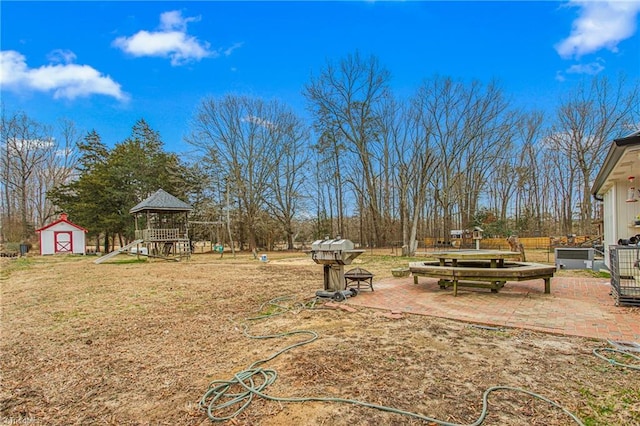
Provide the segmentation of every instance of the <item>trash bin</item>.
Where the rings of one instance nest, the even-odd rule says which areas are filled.
[[[20,254],[21,256],[25,256],[29,249],[29,246],[26,244],[20,244]]]

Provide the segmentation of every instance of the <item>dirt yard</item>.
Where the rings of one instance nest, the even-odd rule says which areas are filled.
[[[122,254],[109,263],[95,265],[92,257],[32,257],[14,260],[2,259],[1,288],[2,325],[1,354],[0,424],[212,425],[198,404],[213,380],[231,380],[235,374],[293,344],[310,338],[307,333],[269,339],[249,339],[242,329],[254,336],[300,330],[315,331],[318,339],[258,365],[277,372],[277,380],[262,392],[277,397],[327,397],[351,399],[393,408],[452,423],[470,424],[481,416],[483,392],[494,385],[522,388],[551,399],[579,418],[586,425],[640,425],[640,372],[611,365],[592,354],[594,348],[608,346],[606,342],[513,329],[494,330],[454,321],[407,314],[392,320],[378,311],[358,307],[355,313],[318,304],[310,310],[314,293],[322,287],[322,268],[300,254],[269,254],[268,264],[246,256],[199,254],[184,262],[139,262]],[[438,423],[342,402],[279,402],[256,397],[245,410],[223,424],[238,425],[425,425]],[[498,390],[490,394],[486,425],[564,425],[577,424],[559,409],[518,391]],[[406,265],[406,260],[390,256],[364,254],[357,264],[375,273],[378,278],[391,275],[390,268]],[[262,319],[246,320],[253,317],[283,312]],[[230,415],[235,409],[227,408],[217,414]],[[286,296],[274,305],[266,302]]]

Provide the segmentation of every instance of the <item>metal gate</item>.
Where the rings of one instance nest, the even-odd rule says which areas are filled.
[[[610,257],[611,281],[612,287],[612,294],[616,300],[616,305],[623,305],[640,306],[640,246],[610,246]]]

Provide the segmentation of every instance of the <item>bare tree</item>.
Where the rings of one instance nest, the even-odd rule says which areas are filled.
[[[518,128],[520,152],[519,159],[519,170],[520,172],[518,190],[520,195],[523,199],[523,204],[531,206],[534,210],[535,222],[535,227],[538,231],[542,229],[543,212],[545,211],[547,203],[547,198],[544,181],[545,171],[544,163],[540,162],[541,142],[543,141],[544,133],[543,125],[544,121],[544,116],[542,112],[534,111],[525,115],[519,123]]]
[[[316,149],[312,153],[315,173],[314,176],[315,184],[315,188],[309,188],[309,193],[315,193],[315,209],[316,213],[314,234],[314,238],[323,238],[335,234],[334,229],[332,207],[338,203],[332,202],[332,194],[342,194],[333,183],[336,174],[332,175],[324,165],[324,158]],[[338,235],[344,235],[342,225],[343,227],[342,216],[343,212],[339,208],[338,213]]]
[[[381,217],[381,240],[388,242],[396,242],[402,237],[402,245],[408,247],[408,242],[403,237],[398,227],[400,211],[398,206],[399,200],[399,189],[397,185],[397,180],[399,153],[396,147],[407,135],[407,124],[403,113],[406,107],[392,96],[388,91],[380,106],[377,149],[372,152],[374,162],[377,166],[377,191],[378,207]]]
[[[193,123],[193,132],[189,142],[200,150],[205,161],[218,165],[218,172],[228,176],[229,188],[238,204],[241,243],[246,235],[250,249],[256,249],[259,222],[262,213],[269,205],[290,233],[291,221],[297,210],[302,195],[298,192],[304,158],[302,148],[306,135],[302,122],[283,105],[275,101],[267,102],[261,99],[235,95],[228,95],[221,98],[206,99],[201,103]]]
[[[562,209],[563,229],[565,233],[573,233],[574,200],[578,199],[579,217],[579,232],[588,233],[592,231],[590,223],[593,215],[590,187],[597,166],[602,161],[609,143],[612,139],[628,132],[628,126],[637,123],[640,98],[640,87],[637,82],[627,87],[625,78],[621,76],[616,83],[612,83],[605,77],[601,78],[595,77],[589,82],[583,82],[565,97],[557,110],[548,139],[548,148],[556,153],[556,164],[563,178],[559,183],[564,203]]]
[[[430,146],[437,160],[435,171],[428,184],[433,188],[435,201],[440,208],[445,241],[449,239],[449,232],[454,224],[458,226],[469,226],[475,213],[481,193],[486,189],[487,178],[506,148],[512,143],[514,115],[510,112],[508,101],[504,99],[501,89],[494,83],[484,86],[477,82],[470,83],[456,82],[447,77],[436,77],[425,82],[417,92],[414,102],[423,120],[427,124],[431,138]]]
[[[82,138],[74,122],[68,119],[60,119],[56,128],[58,137],[53,140],[53,151],[51,156],[45,159],[43,167],[39,168],[35,171],[35,175],[33,191],[34,195],[32,201],[37,223],[41,225],[47,222],[55,213],[55,207],[51,202],[47,196],[48,191],[62,184],[68,183],[73,178],[78,162],[78,154],[77,145]]]
[[[359,197],[371,217],[375,244],[381,244],[381,215],[378,198],[379,170],[374,161],[374,152],[378,149],[380,120],[380,107],[387,94],[390,75],[388,71],[381,67],[374,55],[364,60],[357,51],[341,60],[338,64],[328,63],[317,78],[313,78],[305,87],[304,93],[314,117],[314,126],[323,134],[329,134],[343,143],[351,157],[350,183],[353,189],[359,193]],[[364,213],[361,208],[360,214]]]
[[[316,167],[317,167],[318,187],[326,187],[328,193],[326,199],[323,198],[322,210],[332,219],[335,212],[337,235],[345,235],[345,180],[343,176],[343,170],[346,170],[346,158],[344,145],[339,138],[335,129],[330,128],[324,129],[319,127],[320,136],[317,143],[314,147],[318,155]]]
[[[274,102],[271,106],[275,109],[270,115],[274,120],[269,127],[271,142],[274,149],[271,155],[273,162],[272,173],[269,179],[267,192],[265,200],[268,209],[283,228],[286,235],[288,250],[294,249],[294,220],[306,197],[302,190],[307,174],[308,152],[307,148],[309,139],[308,130],[302,120],[284,106]]]
[[[519,181],[518,164],[518,160],[513,156],[505,157],[497,163],[490,177],[491,184],[488,189],[489,201],[501,222],[506,225],[509,207],[512,203],[517,190]]]
[[[542,126],[543,114],[535,112],[523,113],[514,126],[514,144],[502,146],[502,156],[492,170],[488,187],[489,202],[496,214],[504,233],[510,232],[514,230],[519,233],[529,229],[521,229],[519,218],[525,217],[535,220],[534,228],[541,229],[541,214],[540,207],[544,205],[545,198],[540,190],[541,178],[545,170],[544,166],[539,160],[539,144],[542,138]],[[515,223],[509,224],[508,219],[515,218]],[[511,211],[516,217],[508,216]]]
[[[417,237],[419,220],[427,202],[428,183],[434,171],[435,159],[431,145],[431,123],[428,118],[422,115],[418,104],[398,105],[393,108],[387,108],[385,117],[394,117],[392,132],[395,151],[395,174],[401,223],[404,250],[404,255],[414,255],[417,249]]]
[[[31,119],[25,113],[18,113],[8,117],[3,114],[1,120],[1,146],[2,150],[1,161],[3,186],[3,218],[6,223],[19,223],[21,240],[28,240],[32,234],[38,217],[37,212],[44,202],[41,192],[42,176],[44,170],[51,172],[56,168],[57,145],[49,128]]]

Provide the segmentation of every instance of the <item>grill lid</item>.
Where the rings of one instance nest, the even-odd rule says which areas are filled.
[[[323,240],[317,240],[312,243],[312,251],[338,251],[353,250],[355,246],[353,242],[347,239],[343,239],[339,236],[334,239],[327,238]]]

